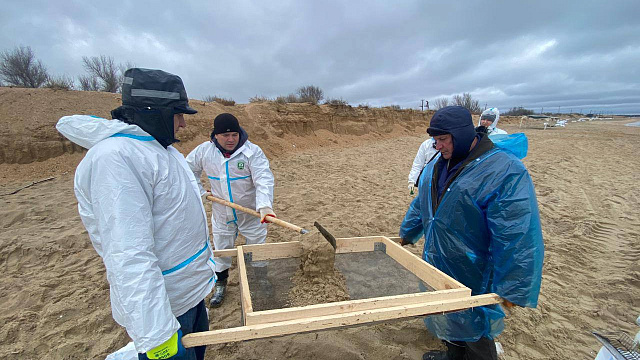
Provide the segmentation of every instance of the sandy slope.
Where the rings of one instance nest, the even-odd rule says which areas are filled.
[[[546,247],[542,292],[538,309],[514,309],[507,320],[507,330],[497,339],[505,346],[505,359],[536,359],[593,358],[599,346],[589,331],[602,328],[636,332],[633,322],[640,312],[640,188],[637,184],[640,173],[640,128],[623,127],[621,121],[609,122],[571,123],[564,129],[526,130],[531,150],[525,161],[536,185]],[[111,318],[107,284],[102,263],[92,248],[78,215],[72,187],[73,165],[81,158],[81,154],[70,154],[38,163],[23,165],[0,165],[1,172],[11,172],[0,185],[1,194],[53,174],[55,179],[0,198],[0,268],[4,274],[0,283],[0,357],[27,359],[68,359],[101,358],[128,342],[126,334]],[[314,130],[315,137],[286,136],[282,139],[291,144],[323,139],[301,150],[294,148],[272,158],[272,168],[276,177],[275,210],[281,218],[310,229],[317,219],[337,237],[372,235],[394,235],[411,199],[406,188],[406,179],[411,162],[423,137],[396,125],[392,133],[361,136],[338,135],[327,130]],[[425,350],[439,347],[438,341],[428,334],[419,319],[212,346],[208,350],[207,359],[418,359]],[[229,296],[221,308],[211,312],[211,328],[236,327],[240,322],[237,271],[232,269]],[[269,242],[298,240],[299,236],[274,226],[269,233]],[[194,138],[194,144],[207,137],[202,133]],[[503,126],[510,132],[518,131],[515,126]],[[411,250],[420,253],[420,243]],[[377,269],[383,277],[385,269]]]

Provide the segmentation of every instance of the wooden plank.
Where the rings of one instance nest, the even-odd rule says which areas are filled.
[[[348,253],[357,252],[374,251],[374,246],[375,242],[381,242],[382,236],[371,236],[367,237],[338,238],[336,238],[336,253]]]
[[[303,252],[302,244],[298,241],[294,241],[290,242],[270,243],[261,244],[245,245],[243,247],[245,253],[252,253],[252,261],[257,261],[273,259],[300,257]]]
[[[399,243],[401,243],[402,240],[401,237],[393,236],[395,237],[388,237],[390,236],[386,237],[394,242]]]
[[[408,270],[437,290],[453,289],[458,288],[466,288],[465,286],[451,277],[436,268],[422,259],[414,255],[397,243],[394,242],[387,238],[382,237],[386,247],[386,253]]]
[[[348,312],[369,310],[397,306],[417,304],[443,300],[462,298],[471,296],[471,290],[467,288],[463,289],[454,289],[431,292],[416,293],[365,299],[354,300],[312,305],[301,307],[278,309],[263,311],[259,311],[247,314],[245,325],[251,325],[276,322],[346,313]]]
[[[447,312],[498,303],[502,300],[495,294],[485,294],[466,298],[454,299],[418,304],[398,306],[380,309],[358,311],[341,314],[255,325],[188,334],[182,340],[185,347],[190,347],[239,341],[278,336],[367,323]]]
[[[245,253],[251,252],[254,253],[254,260],[263,260],[283,258],[294,257],[299,257],[302,253],[302,244],[298,241],[291,241],[293,242],[270,243],[260,244],[244,245]],[[214,256],[217,257],[237,257],[237,248],[232,249],[213,250]],[[258,259],[255,258],[257,253]]]
[[[248,282],[247,274],[247,270],[244,258],[244,253],[243,246],[238,246],[238,255],[237,260],[238,270],[240,277],[241,303],[243,314],[243,323],[246,322],[247,314],[249,314],[253,311],[252,306],[251,299]]]
[[[213,250],[213,253],[215,257],[236,257],[237,255],[237,249],[235,248],[231,249],[215,250]]]

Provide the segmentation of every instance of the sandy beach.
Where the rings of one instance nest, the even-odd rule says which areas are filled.
[[[507,313],[506,329],[496,340],[504,346],[504,359],[593,359],[600,345],[590,332],[601,329],[624,331],[633,335],[640,329],[633,323],[640,312],[640,171],[640,127],[623,126],[636,120],[617,120],[569,123],[566,128],[519,129],[516,119],[500,125],[510,133],[524,132],[529,140],[529,155],[523,160],[534,181],[540,209],[546,253],[539,305],[536,309],[515,308]],[[0,267],[4,275],[0,281],[0,357],[11,359],[101,359],[130,341],[124,330],[112,320],[104,266],[92,246],[78,215],[73,189],[73,173],[83,154],[66,152],[37,162],[0,164],[0,224]],[[412,118],[405,123],[395,118],[391,123],[363,133],[328,128],[297,132],[273,133],[273,124],[261,135],[259,130],[257,109],[247,130],[257,132],[255,142],[266,150],[276,181],[274,209],[279,217],[309,229],[318,220],[337,237],[376,235],[397,236],[399,226],[412,197],[406,188],[407,175],[427,125]],[[423,351],[440,348],[439,341],[427,333],[420,318],[356,327],[209,346],[206,359],[420,359]],[[210,311],[210,325],[213,330],[241,325],[237,268],[231,270],[228,297],[220,308]],[[207,138],[209,130],[200,122],[178,148],[185,153]],[[303,240],[301,236],[272,225],[267,242]],[[49,176],[55,178],[20,190],[14,194],[6,194]],[[422,241],[409,249],[419,255],[422,249]]]

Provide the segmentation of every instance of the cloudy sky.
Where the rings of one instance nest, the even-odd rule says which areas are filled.
[[[503,111],[519,106],[539,111],[622,113],[640,113],[640,1],[591,1],[587,0],[557,1],[278,1],[32,1],[3,1],[0,17],[0,52],[20,46],[30,46],[52,75],[83,76],[82,56],[112,56],[119,63],[132,63],[139,67],[156,68],[174,73],[183,77],[190,99],[214,95],[245,103],[253,96],[275,97],[292,93],[301,86],[314,85],[323,89],[326,98],[343,98],[353,105],[366,104],[373,106],[399,105],[405,108],[418,108],[422,98],[433,102],[437,99],[468,92],[484,106],[496,106]]]

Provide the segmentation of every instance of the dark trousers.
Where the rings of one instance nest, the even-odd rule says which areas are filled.
[[[204,300],[202,300],[199,304],[189,310],[184,314],[176,318],[180,324],[183,336],[196,332],[209,331],[209,323]],[[197,347],[187,348],[184,356],[169,358],[172,360],[203,360],[204,358],[206,346],[199,346]],[[148,360],[146,354],[138,354],[138,360]]]
[[[498,360],[495,344],[493,340],[482,336],[477,342],[458,342],[456,341],[452,342],[444,341],[444,343],[447,347],[447,358],[450,360]]]
[[[223,284],[221,283],[226,283],[228,276],[229,269],[226,269],[221,272],[216,272],[217,282]]]

